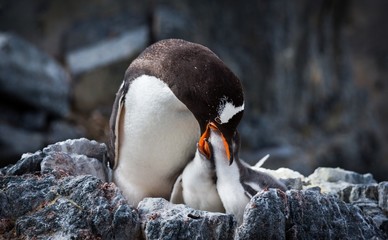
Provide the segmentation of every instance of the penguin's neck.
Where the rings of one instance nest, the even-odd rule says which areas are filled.
[[[193,157],[195,150],[196,142],[199,137],[199,125],[194,116],[188,109],[173,93],[166,83],[155,77],[144,75],[132,81],[125,98],[125,112],[121,114],[120,144],[118,156],[118,164],[113,177],[115,182],[119,185],[131,185],[122,190],[128,199],[135,204],[143,198],[155,196],[164,197],[168,199],[174,180],[187,163]]]
[[[215,130],[211,129],[210,137],[209,138],[209,142],[211,143],[213,158],[215,165],[216,169],[217,177],[218,180],[227,181],[228,179],[232,180],[229,182],[239,182],[239,173],[237,165],[234,160],[233,164],[229,165],[229,162],[225,147],[222,138],[221,133],[217,130]]]
[[[220,133],[212,130],[209,140],[211,143],[214,156],[217,178],[217,189],[223,204],[227,213],[231,213],[235,215],[239,224],[242,222],[242,218],[245,207],[249,200],[245,194],[245,191],[240,181],[240,174],[238,164],[239,159],[234,159],[234,162],[230,165],[223,142]]]

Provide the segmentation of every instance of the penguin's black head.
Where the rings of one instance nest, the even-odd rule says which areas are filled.
[[[230,163],[232,163],[234,155],[232,147],[233,143],[233,138],[236,133],[238,125],[243,115],[244,107],[244,98],[242,86],[240,81],[226,65],[209,49],[201,45],[178,40],[176,47],[171,51],[169,59],[170,63],[164,66],[165,68],[172,67],[170,80],[176,80],[168,84],[174,93],[188,108],[193,113],[199,124],[201,133],[201,137],[199,141],[199,148],[202,146],[201,141],[207,137],[210,126],[216,127],[222,134]],[[208,156],[210,151],[204,155]]]
[[[177,39],[169,39],[157,42],[146,49],[131,65],[127,71],[126,75],[134,77],[144,74],[157,77],[162,80],[167,84],[174,94],[193,114],[199,124],[201,132],[201,138],[205,137],[209,124],[213,124],[222,133],[229,150],[230,161],[233,159],[232,146],[233,137],[236,132],[236,129],[242,117],[244,108],[244,97],[241,82],[223,62],[220,58],[209,49],[201,45]]]

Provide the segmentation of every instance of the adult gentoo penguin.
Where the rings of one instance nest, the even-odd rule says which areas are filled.
[[[113,180],[123,192],[128,201],[135,205],[145,197],[162,197],[169,199],[173,184],[188,162],[193,158],[198,140],[205,132],[209,122],[214,122],[223,134],[225,147],[229,149],[227,157],[232,159],[234,155],[232,149],[234,133],[243,113],[244,105],[243,91],[240,81],[218,57],[209,49],[201,45],[177,39],[169,39],[160,41],[148,47],[131,63],[126,72],[124,80],[116,96],[110,121],[110,164],[113,168],[112,175]]]
[[[231,160],[228,155],[228,150],[224,144],[224,136],[215,123],[210,122],[203,136],[206,136],[206,139],[201,138],[198,144],[198,149],[197,154],[203,156],[200,158],[196,157],[193,161],[189,163],[175,184],[172,193],[172,201],[177,203],[180,201],[194,208],[202,210],[219,211],[215,209],[225,209],[226,213],[234,214],[239,224],[242,222],[243,213],[246,206],[250,199],[258,192],[270,188],[277,188],[283,191],[287,190],[285,185],[270,175],[254,169],[249,165],[240,159],[238,155],[239,149],[239,140],[238,131],[235,132],[232,149],[235,156]],[[207,185],[206,189],[200,188]]]

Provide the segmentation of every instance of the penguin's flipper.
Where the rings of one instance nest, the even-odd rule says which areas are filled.
[[[271,188],[277,188],[283,191],[287,190],[286,186],[279,180],[269,174],[256,169],[256,166],[253,167],[248,164],[240,159],[241,164],[239,169],[240,171],[240,181],[244,189],[245,193],[248,197],[253,196],[257,194],[257,192]],[[260,161],[266,160],[269,155],[267,155]]]
[[[183,194],[182,177],[182,173],[177,179],[172,189],[172,191],[170,197],[170,202],[174,203],[175,204],[184,204]]]
[[[123,118],[125,115],[125,81],[120,88],[116,95],[116,97],[112,110],[112,112],[110,120],[110,131],[109,154],[108,159],[109,157],[109,162],[111,169],[115,169],[117,165],[118,153],[119,146],[120,144],[119,139],[120,141],[120,129],[122,126]]]
[[[287,191],[287,187],[279,180],[274,177],[268,173],[265,173],[256,169],[250,168],[249,173],[250,173],[247,179],[249,179],[250,185],[251,186],[255,189],[261,189],[263,190],[271,188],[277,188],[283,191]]]
[[[267,155],[260,159],[254,166],[254,168],[255,168],[259,169],[266,161],[269,157],[270,155],[271,154],[267,154]]]

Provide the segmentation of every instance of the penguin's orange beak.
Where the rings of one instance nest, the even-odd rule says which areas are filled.
[[[232,157],[230,150],[230,145],[222,133],[216,125],[215,123],[211,122],[210,121],[207,125],[205,132],[202,135],[199,140],[198,144],[198,148],[201,153],[208,159],[212,158],[211,157],[211,149],[207,140],[210,136],[210,129],[216,130],[220,132],[221,133],[221,137],[225,148],[226,154],[230,164],[231,164],[233,160]]]
[[[203,154],[208,159],[212,158],[211,157],[211,150],[208,141],[207,141],[210,135],[210,131],[209,124],[208,124],[205,131],[200,138],[198,144],[198,148],[202,155]]]

